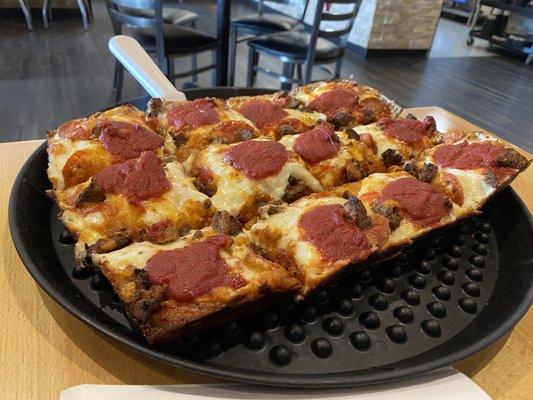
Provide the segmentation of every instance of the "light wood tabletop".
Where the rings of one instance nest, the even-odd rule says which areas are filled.
[[[45,399],[57,399],[62,389],[81,384],[171,384],[216,382],[216,379],[170,366],[138,354],[106,338],[76,319],[54,302],[32,279],[19,259],[11,240],[7,220],[7,204],[13,182],[22,164],[42,141],[26,141],[0,144],[0,186],[4,188],[0,211],[4,221],[1,240],[3,249],[0,254],[0,399],[18,400]],[[527,314],[510,333],[489,347],[454,366],[470,377],[496,400],[533,399],[533,311],[529,310]],[[437,107],[428,107],[407,110],[420,117],[430,114],[436,118],[439,129],[444,130],[454,127],[466,130],[473,130],[478,128],[462,119]],[[533,207],[533,168],[529,168],[511,184],[531,211]]]

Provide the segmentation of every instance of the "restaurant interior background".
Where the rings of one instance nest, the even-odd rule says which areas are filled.
[[[491,131],[525,149],[533,150],[531,123],[531,106],[533,102],[533,74],[527,53],[532,47],[533,23],[533,2],[512,0],[496,2],[473,0],[447,1],[439,0],[363,0],[348,39],[341,75],[378,88],[406,107],[434,105],[443,107]],[[107,42],[114,34],[104,0],[50,0],[46,29],[43,19],[43,0],[1,0],[0,6],[0,113],[2,142],[45,137],[47,131],[64,121],[103,107],[114,102],[117,93],[113,90],[114,59],[107,47]],[[209,35],[216,35],[216,0],[176,1],[165,2],[165,7],[191,11],[197,14],[195,29]],[[238,43],[235,71],[235,86],[245,86],[248,51],[245,41]],[[231,20],[257,12],[257,2],[252,0],[231,0]],[[126,99],[144,94],[143,88],[126,72],[122,98]],[[265,11],[295,15],[299,1],[293,0],[284,5],[265,1]],[[259,74],[255,83],[257,87],[279,88],[281,82],[264,74]],[[185,56],[174,60],[177,73],[191,68],[191,57]],[[304,18],[307,29],[312,25],[316,1],[310,0]],[[281,70],[281,63],[275,58],[261,56],[261,63],[273,70]],[[204,87],[212,86],[212,71],[199,74],[197,85]],[[198,55],[198,65],[211,63],[211,52],[207,51]],[[328,74],[316,65],[313,74],[313,80],[328,78]],[[21,5],[29,7],[33,29],[29,30]],[[177,87],[192,86],[190,78],[176,80]],[[84,29],[79,6],[88,14],[88,27]],[[498,3],[499,8],[492,8],[478,3]]]

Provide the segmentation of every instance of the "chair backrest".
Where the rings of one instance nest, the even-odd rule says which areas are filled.
[[[162,0],[105,0],[108,13],[112,23],[115,34],[121,34],[123,25],[133,28],[148,28],[155,30],[157,60],[160,68],[165,68],[164,37],[164,25],[162,10]],[[143,11],[148,9],[152,13],[135,15],[132,11]]]
[[[294,16],[299,22],[303,22],[309,1],[307,0],[258,0],[258,12],[260,15],[264,13],[265,3],[275,3],[285,5],[295,4],[296,15]]]
[[[323,38],[337,42],[340,49],[340,56],[343,56],[347,41],[360,7],[362,0],[318,0],[312,27],[311,32],[311,42],[307,54],[306,61],[307,65],[312,65],[315,57],[316,46],[318,38]],[[312,68],[307,68],[305,80],[309,83]],[[342,10],[338,12],[334,12],[337,5],[341,5]],[[335,26],[331,27],[331,21],[334,21]],[[330,27],[323,27],[326,23]]]

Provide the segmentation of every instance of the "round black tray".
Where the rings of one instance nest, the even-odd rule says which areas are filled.
[[[73,277],[72,245],[61,243],[59,239],[64,227],[57,217],[58,209],[44,193],[50,186],[46,176],[47,160],[46,148],[44,143],[28,159],[19,173],[12,191],[9,206],[9,220],[12,237],[19,255],[36,282],[65,309],[102,333],[131,348],[159,360],[181,367],[239,381],[280,386],[311,387],[368,385],[406,378],[449,365],[482,349],[503,335],[525,314],[533,299],[533,225],[529,211],[511,189],[504,190],[488,203],[481,217],[474,217],[420,239],[397,258],[377,265],[361,266],[300,304],[285,302],[222,326],[206,331],[163,349],[150,346],[130,325],[118,300],[101,276]],[[224,97],[264,93],[264,89],[228,89],[188,90],[187,97],[215,96]],[[137,98],[133,103],[143,109],[148,98]]]

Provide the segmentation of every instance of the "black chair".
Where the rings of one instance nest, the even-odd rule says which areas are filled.
[[[170,81],[174,83],[175,79],[196,75],[202,72],[213,70],[213,82],[216,82],[216,66],[214,62],[206,66],[199,68],[193,64],[191,71],[175,74],[174,69],[174,58],[193,55],[210,50],[214,52],[219,50],[220,43],[218,39],[193,29],[164,22],[162,0],[106,0],[107,10],[111,19],[115,36],[123,33],[123,27],[129,28],[128,34],[137,40],[146,51],[155,54],[158,65],[166,74]],[[120,101],[122,92],[124,68],[117,63],[114,86],[116,90],[116,102]]]
[[[230,36],[229,51],[230,55],[229,76],[228,82],[230,87],[234,85],[237,44],[250,39],[256,36],[261,35],[278,32],[283,32],[293,30],[304,30],[303,22],[307,8],[308,0],[300,0],[296,9],[297,18],[293,18],[288,16],[277,13],[264,13],[264,0],[258,0],[258,13],[252,14],[233,20],[230,25]],[[271,0],[271,2],[283,4],[287,3],[287,0]],[[249,35],[239,38],[239,33],[246,33]]]
[[[253,86],[257,73],[261,72],[280,80],[282,89],[290,89],[293,84],[306,84],[311,82],[313,65],[335,64],[334,70],[322,67],[336,78],[339,78],[342,66],[342,62],[348,37],[358,12],[361,0],[318,0],[313,24],[311,32],[292,31],[270,34],[248,41],[249,49],[249,56],[247,76],[247,86]],[[258,65],[260,52],[278,58],[283,62],[283,72],[280,74]],[[334,13],[324,10],[325,3],[330,3],[330,7],[336,4],[342,4],[348,9],[338,13]],[[329,29],[323,28],[323,21],[334,21],[342,26]],[[297,78],[293,78],[295,66],[297,67]],[[302,66],[306,67],[302,75]]]

